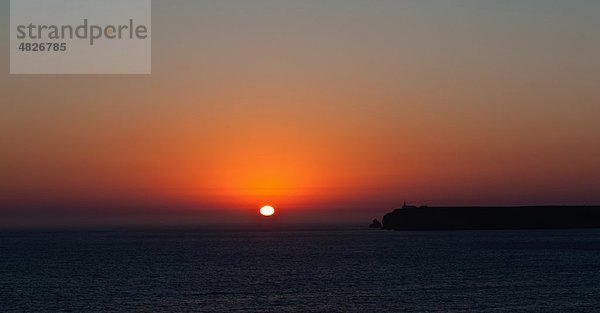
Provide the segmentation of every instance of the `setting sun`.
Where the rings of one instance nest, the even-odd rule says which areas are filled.
[[[269,217],[275,214],[275,209],[271,206],[263,206],[260,210],[260,214],[266,217]]]

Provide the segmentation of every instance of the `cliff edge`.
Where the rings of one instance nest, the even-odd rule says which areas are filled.
[[[570,228],[600,228],[600,206],[531,206],[509,207],[418,207],[405,206],[383,216],[382,229],[399,230],[453,230],[486,229],[547,229]]]

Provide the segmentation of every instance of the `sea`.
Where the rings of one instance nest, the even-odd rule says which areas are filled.
[[[150,230],[78,231],[0,231],[0,312],[320,312],[600,312],[600,230],[540,230],[399,232],[363,229],[340,230],[250,231]]]

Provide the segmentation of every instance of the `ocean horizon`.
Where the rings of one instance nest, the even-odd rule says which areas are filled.
[[[566,230],[414,231],[388,231],[363,229],[349,230],[225,231],[160,230],[58,231],[0,231],[0,306],[4,312],[330,312],[593,312],[600,303],[600,229]]]

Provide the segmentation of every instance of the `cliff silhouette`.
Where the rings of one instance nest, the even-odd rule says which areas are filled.
[[[547,229],[570,228],[600,228],[600,206],[529,206],[507,207],[424,207],[409,206],[405,204],[403,207],[385,215],[382,221],[382,228],[392,230],[465,230],[488,229]]]

